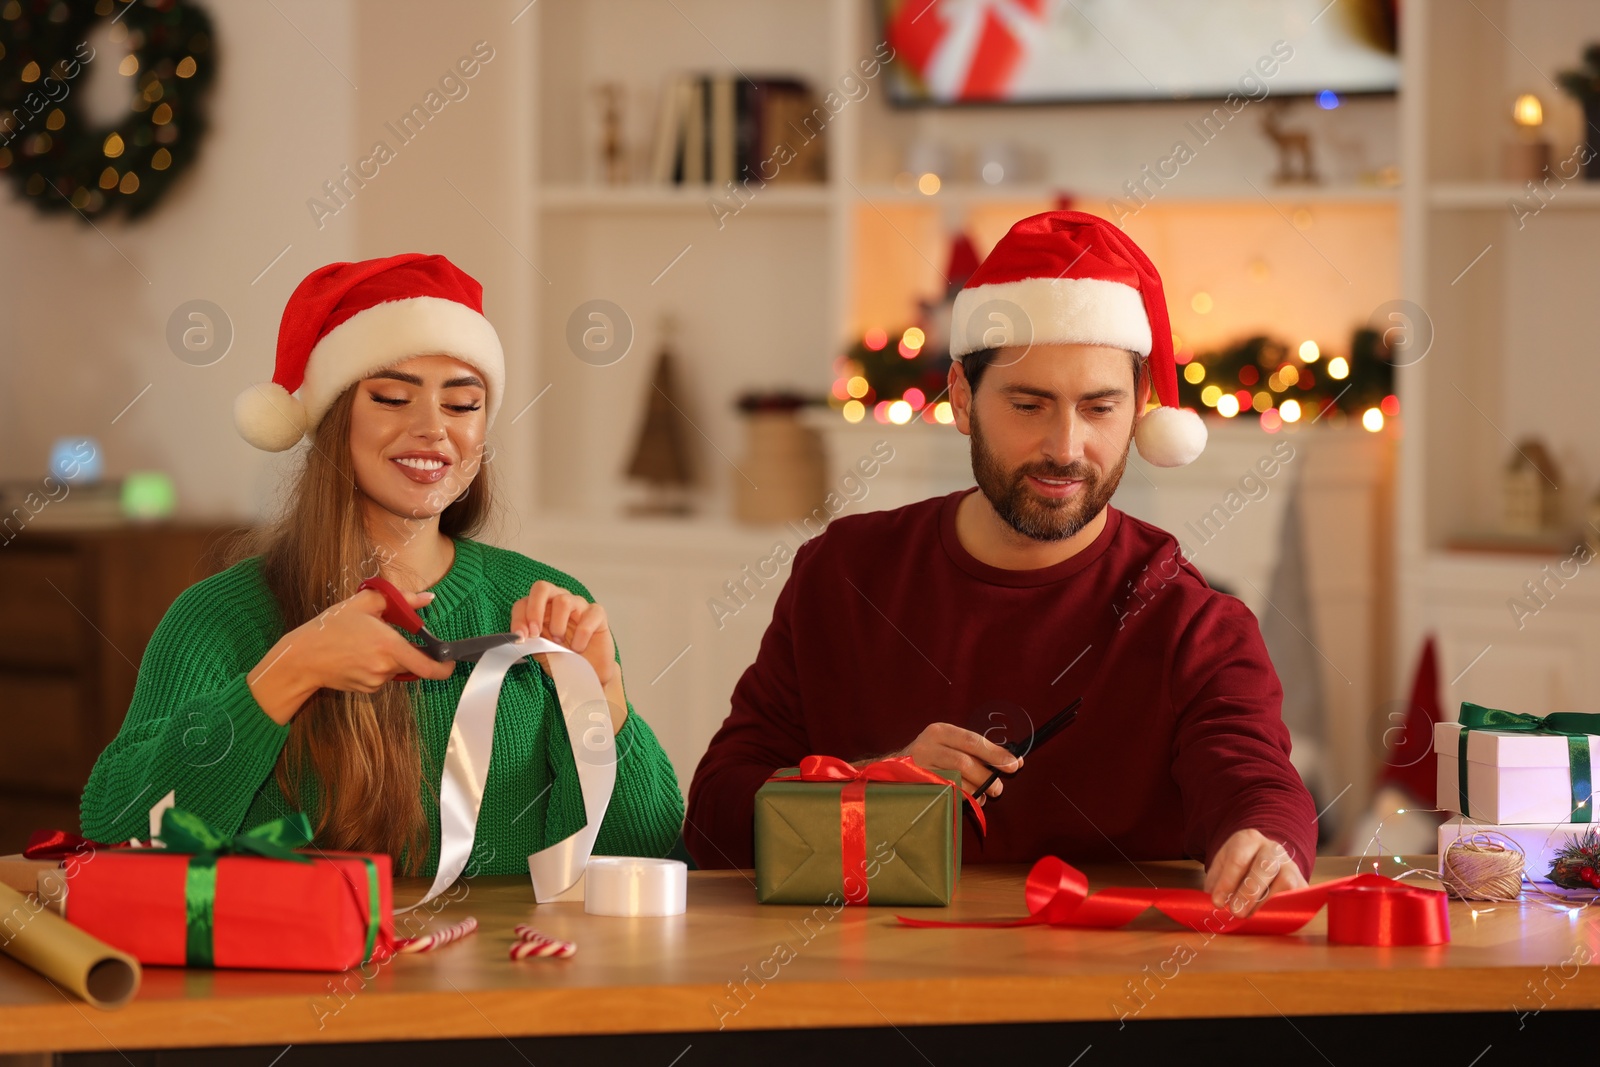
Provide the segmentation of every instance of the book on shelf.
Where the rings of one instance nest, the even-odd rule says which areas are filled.
[[[732,73],[704,75],[682,74],[669,77],[663,86],[652,158],[651,179],[658,184],[709,185],[722,189],[730,183],[751,185],[814,183],[825,181],[827,125],[831,116],[804,82],[791,78],[742,78]]]

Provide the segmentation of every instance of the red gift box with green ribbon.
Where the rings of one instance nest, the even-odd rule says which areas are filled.
[[[171,808],[163,814],[161,847],[105,849],[79,864],[69,884],[62,914],[69,922],[149,965],[285,970],[340,971],[391,952],[394,944],[390,856],[385,855],[297,850],[310,843],[313,834],[304,813],[262,825],[228,838],[191,813]]]

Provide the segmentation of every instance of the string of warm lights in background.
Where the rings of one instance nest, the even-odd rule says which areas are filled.
[[[944,376],[949,364],[948,356],[940,360],[925,351],[929,342],[924,330],[914,326],[903,330],[893,350],[889,350],[890,334],[879,327],[867,330],[852,355],[840,356],[834,363],[835,378],[828,401],[851,423],[860,423],[870,414],[878,423],[904,425],[917,418],[930,423],[952,424],[954,418],[949,401],[937,399],[930,404],[929,393],[937,397],[944,391]]]
[[[1317,388],[1317,364],[1322,361],[1321,347],[1314,339],[1301,342],[1294,357],[1287,357],[1267,374],[1253,362],[1234,367],[1210,367],[1182,345],[1182,339],[1174,334],[1174,346],[1183,382],[1199,389],[1198,398],[1201,404],[1227,420],[1255,411],[1262,429],[1270,433],[1300,421],[1314,421],[1324,415],[1338,410],[1335,398],[1279,396],[1296,388],[1308,392]],[[1387,420],[1399,415],[1399,398],[1388,392],[1381,399],[1360,409],[1360,424],[1370,432],[1382,432]],[[1322,364],[1321,372],[1330,382],[1347,383],[1353,370],[1349,357],[1335,355]]]
[[[1292,424],[1357,417],[1365,430],[1376,433],[1399,414],[1399,399],[1390,389],[1392,368],[1382,359],[1337,355],[1324,360],[1321,346],[1314,340],[1303,340],[1291,356],[1283,345],[1258,337],[1221,353],[1200,357],[1175,334],[1174,345],[1185,401],[1190,406],[1228,420],[1254,413],[1262,430],[1273,434]],[[933,353],[926,331],[914,325],[902,331],[891,349],[892,334],[880,327],[869,328],[849,353],[836,359],[829,402],[848,422],[859,423],[869,417],[882,424],[904,425],[916,420],[947,424],[955,421],[949,402],[941,399],[950,358]],[[1302,396],[1284,395],[1297,389]]]

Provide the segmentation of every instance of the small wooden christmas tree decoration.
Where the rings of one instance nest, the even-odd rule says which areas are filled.
[[[677,389],[672,344],[673,322],[664,319],[662,327],[662,343],[654,370],[644,418],[626,473],[629,478],[643,483],[646,488],[646,497],[628,506],[628,513],[635,515],[688,515],[693,510],[689,492],[694,479],[693,463],[684,429],[685,419]]]

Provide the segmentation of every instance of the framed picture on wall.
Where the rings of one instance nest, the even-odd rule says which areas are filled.
[[[977,0],[881,0],[880,9],[882,37],[895,49],[889,80],[891,99],[902,105],[983,105],[1124,102],[1245,97],[1393,93],[1398,87],[1397,0]]]

